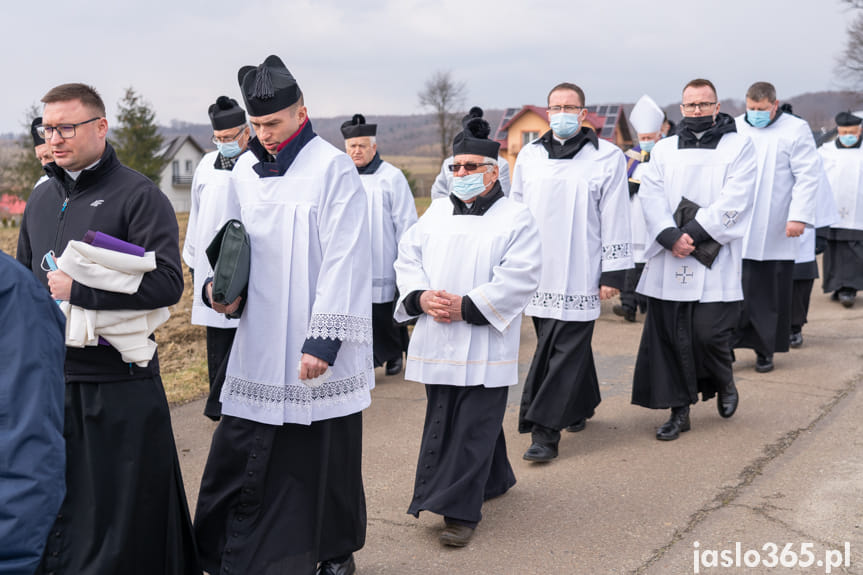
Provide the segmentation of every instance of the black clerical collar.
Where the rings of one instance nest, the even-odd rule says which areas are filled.
[[[698,148],[703,149],[715,149],[718,145],[723,135],[729,133],[736,132],[736,121],[729,115],[721,112],[718,113],[714,124],[699,136],[687,128],[687,122],[681,121],[678,125],[678,149]]]
[[[572,159],[583,147],[589,143],[593,144],[594,148],[598,149],[599,146],[596,134],[591,128],[584,126],[574,136],[562,143],[555,139],[552,130],[547,131],[538,141],[547,151],[549,159]]]
[[[782,109],[777,109],[776,113],[772,119],[768,123],[764,128],[768,127],[774,124],[780,117],[783,113]],[[748,115],[744,112],[743,116],[746,123],[753,127],[754,127],[749,120]]]
[[[378,152],[376,152],[374,156],[370,162],[365,166],[357,167],[358,173],[362,175],[374,174],[383,162]]]
[[[497,181],[488,194],[477,196],[475,200],[469,204],[465,203],[454,195],[450,194],[450,199],[453,204],[453,215],[468,215],[481,216],[485,214],[495,202],[504,196],[499,180]]]
[[[255,136],[249,143],[248,148],[260,161],[253,168],[260,178],[283,176],[287,171],[303,147],[316,136],[309,117],[297,132],[282,144],[274,159]]]

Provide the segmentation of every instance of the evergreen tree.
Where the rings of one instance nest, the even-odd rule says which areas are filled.
[[[155,113],[146,101],[130,87],[126,91],[119,104],[118,115],[118,126],[111,131],[111,142],[114,147],[120,161],[125,165],[143,174],[155,182],[159,180],[160,174],[165,162],[159,153],[164,143],[163,137],[158,133],[155,121]]]

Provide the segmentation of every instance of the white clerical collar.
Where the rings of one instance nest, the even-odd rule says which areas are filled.
[[[91,169],[97,165],[101,159],[101,158],[92,164],[84,168],[83,170],[75,171],[64,170],[69,177],[74,181],[76,181],[80,175],[84,170]]]
[[[565,144],[566,140],[564,139],[559,138],[553,131],[552,134],[553,139],[562,145]]]

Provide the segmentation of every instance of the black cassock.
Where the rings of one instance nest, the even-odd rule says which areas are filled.
[[[502,424],[506,407],[508,387],[487,388],[482,386],[461,387],[442,385],[426,385],[427,408],[415,480],[414,494],[407,513],[417,516],[425,510],[465,522],[473,523],[481,521],[481,509],[483,501],[502,495],[517,482],[507,456]]]
[[[288,424],[275,426],[224,415],[215,432],[203,477],[195,517],[195,531],[202,565],[210,574],[314,574],[317,561],[342,557],[364,546],[366,527],[366,508],[361,475],[362,419],[361,412],[347,416],[314,422],[310,425]]]
[[[66,477],[67,493],[48,538],[38,574],[60,573],[82,575],[122,574],[139,575],[159,574],[170,575],[201,574],[197,564],[193,532],[171,426],[169,409],[160,378],[156,376],[144,379],[104,383],[71,382],[66,384],[64,435],[66,442],[67,464]]]
[[[633,380],[632,403],[648,408],[659,409],[684,406],[696,403],[700,392],[704,401],[714,397],[719,386],[733,380],[731,340],[740,312],[740,302],[720,302],[706,303],[669,301],[650,298],[637,357]]]
[[[221,414],[220,394],[225,380],[228,360],[237,328],[221,328],[206,326],[206,338],[209,384],[210,391],[205,404],[204,415],[217,421]]]
[[[393,318],[394,305],[398,298],[397,295],[396,300],[389,302],[372,304],[373,355],[374,365],[378,367],[389,361],[401,358],[403,353],[407,351],[409,340],[407,326],[397,324]]]
[[[795,263],[793,274],[793,283],[791,309],[791,333],[800,333],[807,320],[811,294],[815,279],[819,277],[817,262],[813,260],[808,262]]]
[[[760,261],[744,259],[742,263],[742,284],[744,299],[733,347],[753,349],[762,355],[769,356],[777,352],[787,352],[789,348],[789,338],[791,331],[791,318],[794,260],[778,260]]]
[[[578,322],[535,317],[533,319],[537,335],[537,347],[524,385],[519,418],[519,433],[531,433],[534,423],[555,430],[560,430],[581,420],[592,417],[601,399],[591,344],[594,321]]]
[[[859,230],[836,228],[828,228],[823,231],[819,230],[819,236],[826,238],[827,242],[823,257],[824,275],[822,282],[822,287],[825,294],[844,288],[863,290],[863,231]]]

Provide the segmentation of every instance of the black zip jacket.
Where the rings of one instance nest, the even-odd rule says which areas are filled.
[[[74,281],[72,287],[70,303],[91,310],[144,310],[173,305],[179,301],[183,289],[177,220],[169,200],[150,179],[120,163],[111,145],[106,143],[106,148],[98,164],[91,169],[84,170],[75,181],[53,162],[44,167],[51,177],[33,191],[27,205],[20,229],[17,251],[17,260],[31,270],[47,288],[47,276],[41,265],[43,257],[50,249],[58,258],[70,240],[82,240],[88,230],[99,231],[156,252],[157,269],[145,274],[137,293],[127,295],[89,288]],[[158,357],[154,356],[145,369],[125,362],[113,347],[100,345],[95,347],[67,348],[65,367],[66,381],[101,382],[138,379],[159,375]]]

